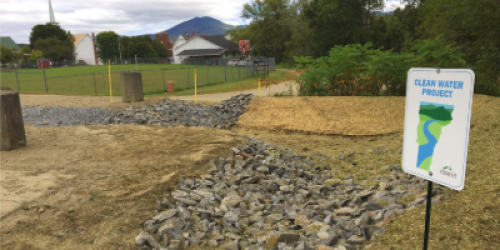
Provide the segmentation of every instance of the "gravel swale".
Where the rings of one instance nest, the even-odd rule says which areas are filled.
[[[145,125],[178,126],[176,125],[193,126],[200,126],[213,127],[221,129],[227,129],[234,125],[238,120],[239,116],[243,114],[253,96],[252,94],[234,96],[218,105],[212,106],[204,106],[190,103],[185,101],[165,99],[157,104],[145,106],[131,106],[125,111],[114,111],[101,108],[87,107],[66,107],[52,106],[48,107],[36,106],[22,106],[23,118],[25,123],[40,126],[50,127],[57,126],[96,125],[122,124]]]
[[[155,216],[144,222],[144,230],[137,235],[134,242],[142,249],[193,249],[197,248],[250,249],[306,250],[311,249],[345,249],[349,250],[369,248],[368,242],[385,233],[384,225],[395,219],[396,215],[425,204],[425,196],[419,196],[407,206],[398,201],[406,195],[422,193],[421,189],[407,189],[402,187],[418,186],[423,181],[419,178],[406,174],[397,167],[389,167],[388,171],[394,171],[393,178],[379,177],[373,178],[381,183],[377,186],[365,187],[349,176],[332,176],[331,170],[339,166],[317,165],[315,161],[331,158],[317,153],[314,157],[297,155],[292,151],[250,137],[248,141],[230,150],[233,156],[229,158],[220,158],[217,164],[213,159],[207,173],[195,179],[179,179],[179,189],[170,193],[161,201],[157,201],[160,211],[154,211]],[[439,203],[439,196],[443,191],[441,186],[436,186],[434,199]]]

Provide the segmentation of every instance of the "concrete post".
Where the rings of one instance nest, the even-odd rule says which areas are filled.
[[[0,90],[0,105],[1,112],[0,116],[1,124],[1,140],[0,151],[7,151],[15,149],[26,146],[26,139],[24,125],[21,108],[20,100],[18,92],[16,92],[9,90]]]
[[[120,75],[121,84],[122,100],[124,102],[131,102],[140,101],[144,100],[143,88],[142,81],[141,72],[121,72]]]

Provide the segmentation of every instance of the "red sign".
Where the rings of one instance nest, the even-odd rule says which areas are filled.
[[[239,40],[239,49],[240,51],[245,52],[245,40]]]

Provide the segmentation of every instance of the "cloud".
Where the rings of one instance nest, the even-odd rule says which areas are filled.
[[[88,33],[112,30],[121,35],[132,35],[152,33],[161,31],[198,16],[209,16],[233,25],[248,24],[248,21],[242,20],[240,16],[243,4],[253,0],[128,0],[51,0],[56,20],[64,30],[70,30],[73,34],[82,33]],[[31,29],[34,25],[45,23],[49,21],[49,13],[48,0],[1,0],[0,9],[0,35],[5,36],[10,36],[18,43],[28,43]],[[401,0],[386,0],[386,10],[390,3],[399,3]]]
[[[214,1],[200,0],[144,0],[140,1],[132,0],[87,0],[83,1],[69,0],[51,0],[56,20],[64,30],[70,30],[73,34],[80,33],[88,33],[112,30],[122,35],[131,35],[157,32],[161,31],[198,16],[210,16],[232,25],[244,22],[239,18],[243,4],[251,0],[218,0]],[[45,23],[49,21],[49,9],[47,0],[2,0],[0,7],[0,35],[5,36],[10,36],[18,43],[28,43],[31,29],[34,25]]]

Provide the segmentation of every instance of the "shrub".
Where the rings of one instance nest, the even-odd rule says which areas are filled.
[[[328,57],[322,57],[314,60],[309,57],[294,57],[298,67],[308,67],[297,79],[300,85],[301,95],[325,96],[338,95],[397,95],[404,96],[406,92],[406,78],[408,70],[413,67],[465,68],[465,54],[459,51],[455,45],[446,45],[440,37],[433,40],[415,41],[411,53],[395,53],[391,50],[383,51],[379,49],[372,49],[372,44],[337,46],[331,49]]]

